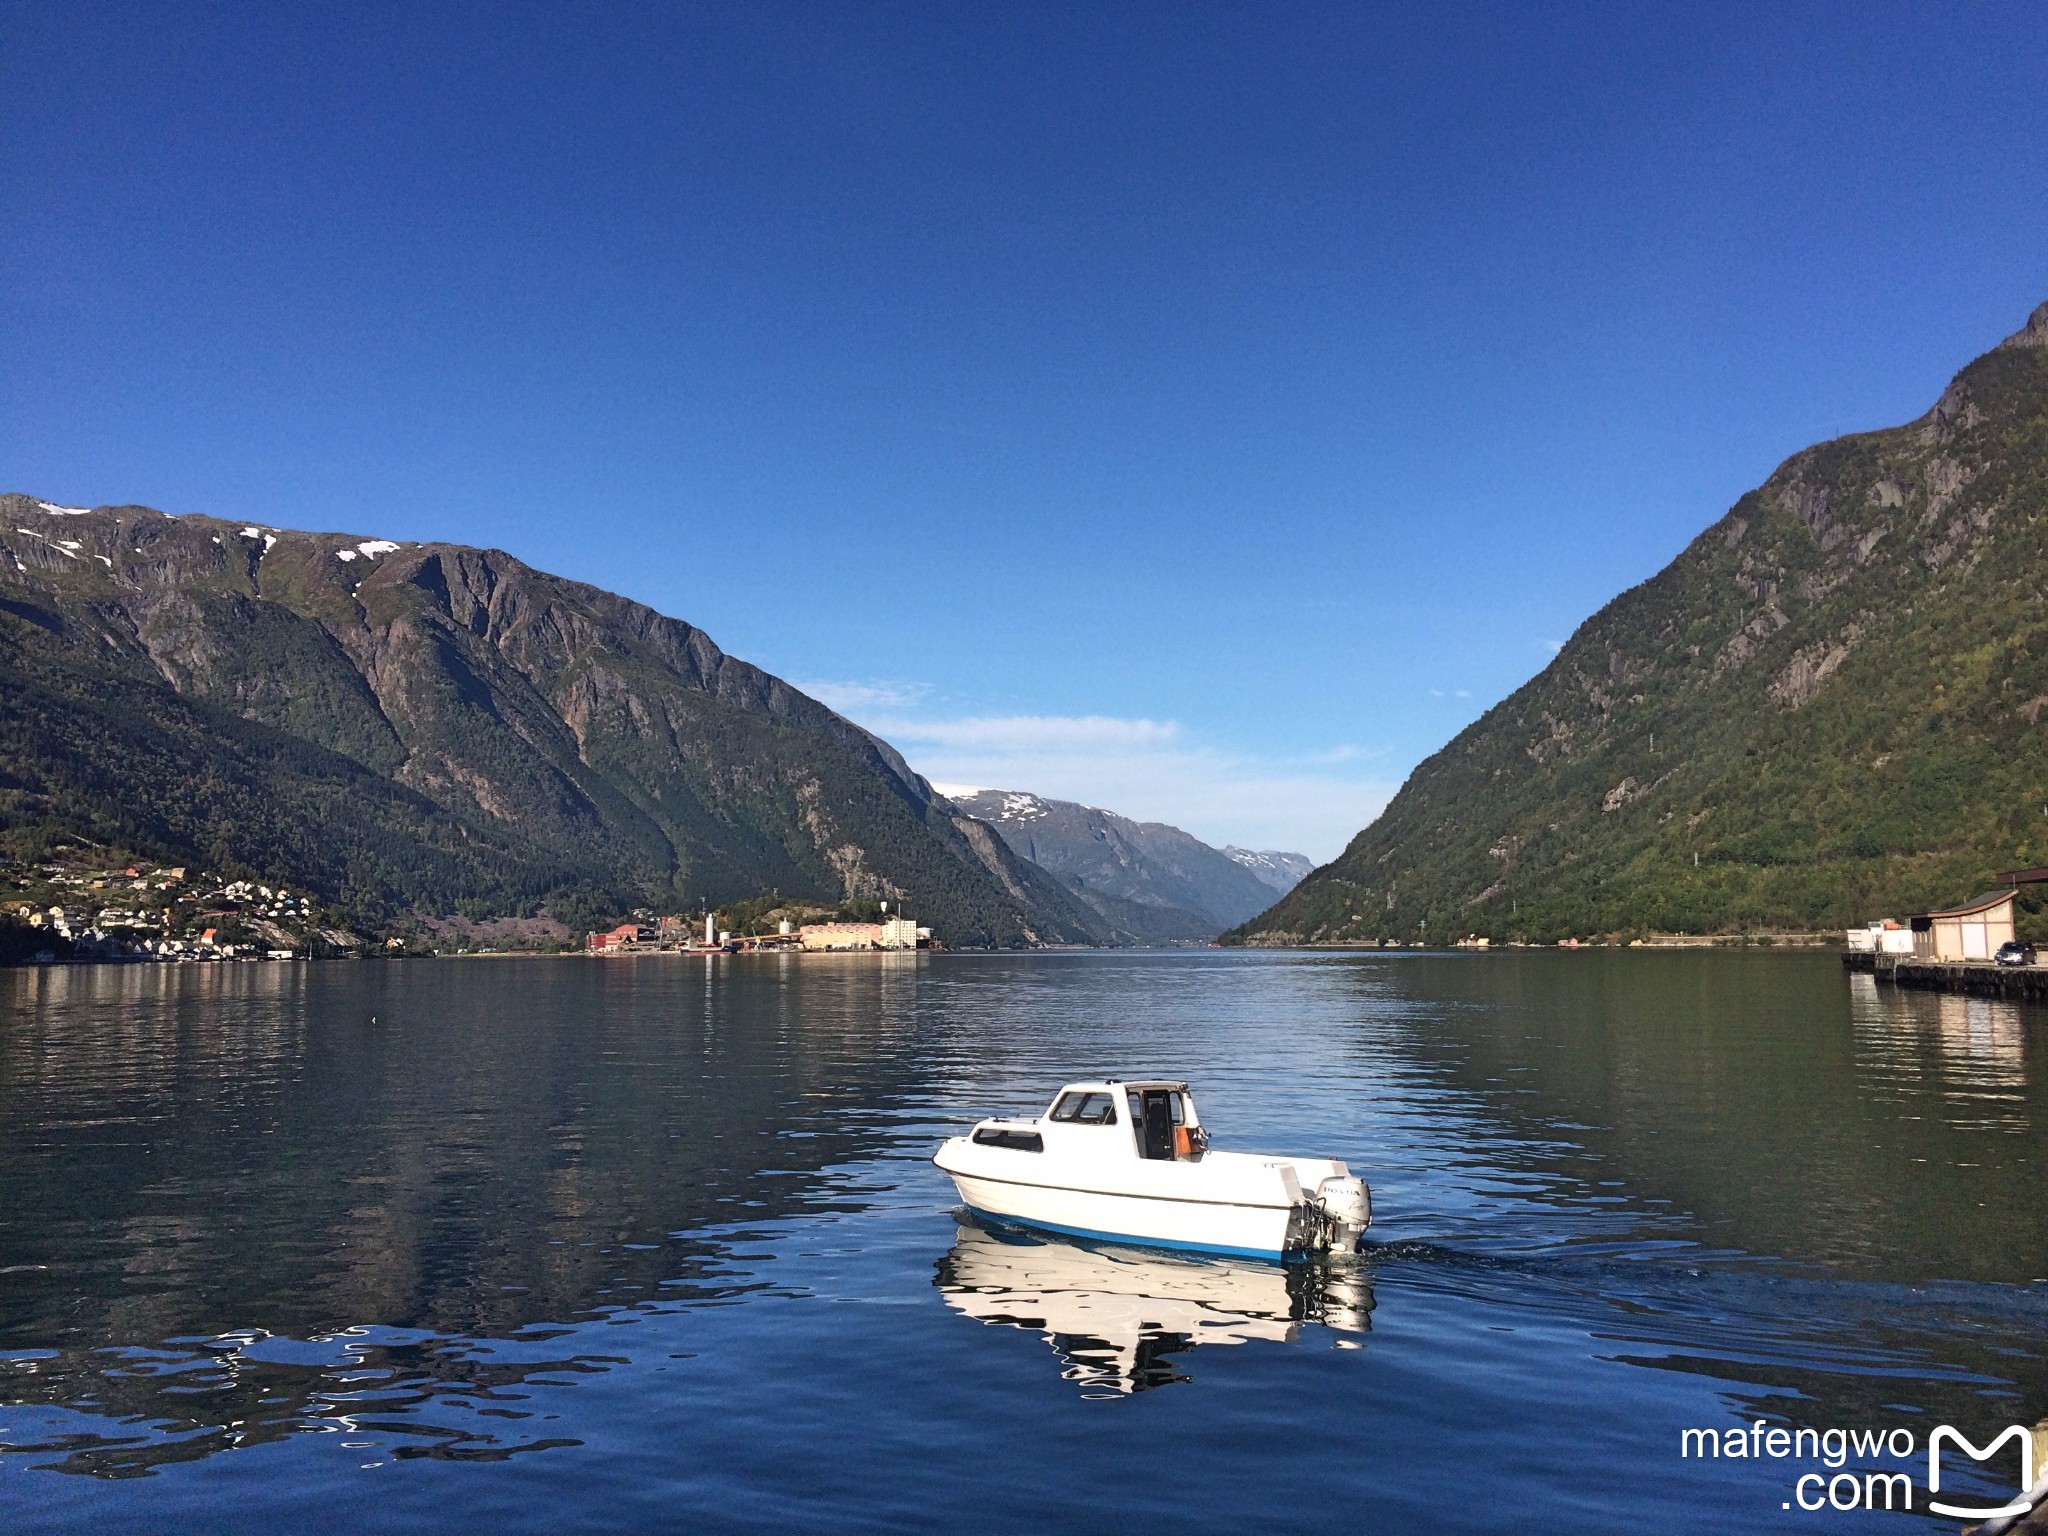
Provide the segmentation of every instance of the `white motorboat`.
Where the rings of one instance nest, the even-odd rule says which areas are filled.
[[[1373,1299],[1369,1282],[1359,1266],[1289,1265],[1229,1258],[1168,1254],[1121,1246],[1103,1247],[982,1227],[964,1216],[953,1250],[940,1262],[937,1283],[948,1306],[987,1324],[1024,1329],[1040,1334],[1062,1362],[1063,1376],[1092,1392],[1131,1393],[1185,1378],[1174,1362],[1183,1352],[1205,1345],[1295,1341],[1305,1326],[1322,1325],[1348,1335],[1369,1331]]]
[[[1355,1251],[1370,1220],[1370,1193],[1341,1160],[1213,1151],[1186,1082],[1108,1080],[1069,1084],[1036,1119],[992,1118],[943,1143],[933,1161],[952,1178],[966,1206],[986,1216],[1073,1235],[1246,1256]]]

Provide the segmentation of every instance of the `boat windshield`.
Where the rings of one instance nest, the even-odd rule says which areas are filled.
[[[1113,1125],[1118,1123],[1113,1096],[1106,1092],[1070,1092],[1062,1093],[1048,1117],[1055,1122],[1095,1125]]]

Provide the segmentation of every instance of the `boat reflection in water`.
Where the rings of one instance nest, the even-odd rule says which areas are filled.
[[[1367,1271],[1354,1259],[1294,1264],[1191,1255],[1079,1241],[989,1224],[963,1214],[953,1249],[938,1263],[935,1281],[949,1306],[982,1322],[1039,1332],[1061,1361],[1063,1376],[1092,1396],[1128,1394],[1188,1379],[1172,1357],[1198,1346],[1299,1340],[1305,1325],[1321,1325],[1347,1334],[1368,1331],[1373,1298]]]

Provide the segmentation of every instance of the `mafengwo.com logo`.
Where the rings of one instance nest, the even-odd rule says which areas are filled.
[[[1746,1427],[1681,1431],[1681,1458],[1772,1462],[1808,1468],[1794,1476],[1781,1508],[1811,1511],[1916,1510],[1965,1520],[1996,1521],[2001,1531],[2040,1503],[2048,1503],[2048,1474],[2037,1479],[2037,1441],[2048,1448],[2048,1421],[2033,1431],[2014,1424],[1980,1446],[1949,1425],[1938,1426],[1927,1436],[1925,1494],[1912,1475],[1918,1468],[1919,1440],[1912,1429],[1785,1429],[1757,1421]],[[1954,1491],[1959,1470],[1971,1467],[1995,1480],[2007,1462],[2017,1461],[2017,1479],[2010,1496],[1962,1500]],[[1945,1474],[1950,1492],[1943,1496]]]

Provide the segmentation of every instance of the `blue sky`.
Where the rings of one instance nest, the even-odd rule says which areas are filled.
[[[279,524],[494,545],[669,611],[883,731],[934,778],[1079,798],[1225,840],[1332,856],[1419,760],[1540,668],[1579,621],[1658,568],[1785,455],[1820,437],[1907,420],[2048,294],[2048,19],[2038,4],[1406,7],[1280,5],[128,6],[1,5],[0,486],[71,504],[130,502]]]

